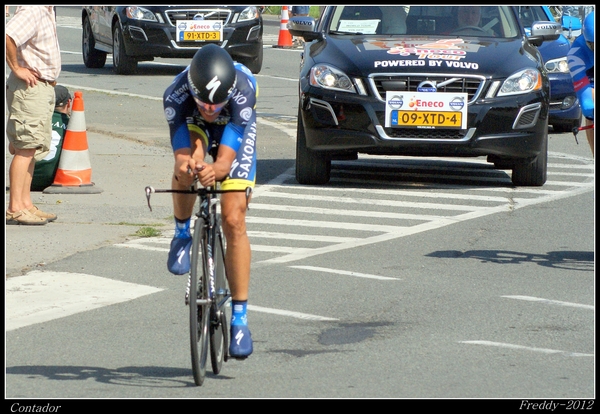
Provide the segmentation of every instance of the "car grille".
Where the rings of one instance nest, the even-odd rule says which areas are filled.
[[[370,75],[369,80],[373,90],[380,101],[385,103],[385,97],[386,91],[399,91],[416,92],[419,85],[424,81],[435,82],[438,92],[443,92],[468,93],[468,102],[471,103],[477,99],[485,83],[485,78],[480,76],[475,76],[459,75],[455,76],[451,75],[443,76],[432,74],[433,75],[415,74],[377,74],[375,75]]]
[[[193,9],[187,9],[171,10],[165,11],[171,25],[175,26],[177,20],[194,20],[194,16],[198,15],[202,15],[204,20],[219,20],[223,21],[225,25],[229,23],[231,16],[231,10],[208,8],[195,8]]]

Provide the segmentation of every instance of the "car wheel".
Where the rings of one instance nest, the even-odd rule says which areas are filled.
[[[546,182],[547,178],[548,141],[547,133],[546,134],[540,154],[531,162],[516,160],[513,166],[512,175],[512,183],[516,186],[541,186]]]
[[[82,40],[82,54],[84,63],[87,68],[100,68],[104,67],[106,61],[107,53],[95,49],[95,40],[92,31],[91,25],[89,21],[89,17],[85,17],[83,25]]]
[[[331,159],[324,154],[307,149],[305,131],[300,111],[298,113],[297,132],[296,155],[296,179],[300,184],[315,185],[320,185],[328,183],[330,179],[331,165]]]
[[[261,44],[261,48],[259,50],[258,55],[254,58],[250,59],[244,58],[238,58],[237,61],[245,65],[253,74],[257,74],[261,71],[262,67],[263,59],[263,49]]]
[[[126,54],[122,31],[118,23],[113,30],[113,68],[115,73],[125,75],[136,73],[137,67],[137,60],[134,59],[126,55]]]

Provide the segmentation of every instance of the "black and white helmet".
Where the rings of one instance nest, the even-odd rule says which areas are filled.
[[[227,51],[214,44],[207,44],[197,51],[193,58],[188,71],[188,78],[189,88],[194,99],[203,103],[211,105],[217,105],[226,103],[230,98],[235,88],[236,80],[236,71],[233,60]]]

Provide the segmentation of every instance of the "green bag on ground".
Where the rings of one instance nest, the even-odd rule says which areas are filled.
[[[43,159],[35,163],[34,171],[30,191],[42,191],[53,184],[56,172],[58,168],[65,134],[68,126],[68,122],[70,117],[66,114],[54,110],[52,121],[52,136],[50,150],[49,154]]]

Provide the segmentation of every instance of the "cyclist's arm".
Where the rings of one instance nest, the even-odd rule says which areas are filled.
[[[244,133],[244,127],[230,123],[226,125],[220,142],[216,159],[213,164],[213,168],[215,171],[215,176],[217,181],[221,181],[227,177],[231,170],[239,148],[241,144]]]
[[[571,73],[573,81],[574,89],[576,93],[584,116],[589,119],[593,119],[594,113],[594,98],[593,87],[587,74],[587,70],[593,66],[593,53],[588,53],[588,49],[582,37],[580,37],[574,41],[568,54],[568,61],[569,69]]]

